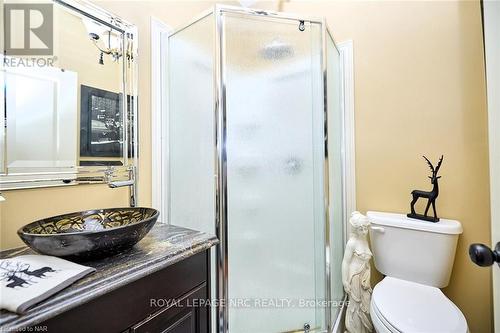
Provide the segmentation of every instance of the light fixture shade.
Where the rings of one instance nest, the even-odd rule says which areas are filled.
[[[87,30],[88,34],[94,33],[100,36],[106,31],[110,29],[109,28],[93,20],[84,17],[82,20],[86,30]]]
[[[110,50],[115,50],[121,52],[122,46],[122,37],[120,33],[116,31],[112,30],[107,30],[102,33],[101,37],[102,41],[103,42],[105,47]]]
[[[82,18],[83,23],[88,34],[97,34],[99,37],[98,43],[106,50],[113,50],[121,52],[122,48],[122,36],[119,32],[97,22],[86,18]]]

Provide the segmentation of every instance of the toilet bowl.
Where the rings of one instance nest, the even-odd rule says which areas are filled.
[[[437,288],[389,277],[385,277],[381,282],[376,285],[374,289],[370,306],[370,312],[375,330],[379,333],[397,333],[401,332],[422,333],[468,333],[467,324],[465,318],[456,305],[452,302]]]
[[[370,313],[376,333],[464,333],[468,332],[466,319],[457,306],[443,294],[440,289],[448,285],[452,270],[458,237],[462,232],[461,224],[457,221],[443,219],[436,223],[411,219],[401,214],[374,212],[368,212],[367,215],[371,222],[370,233],[370,241],[375,267],[386,277],[374,287],[370,307]]]

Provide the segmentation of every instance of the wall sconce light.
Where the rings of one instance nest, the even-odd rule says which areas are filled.
[[[82,18],[83,23],[90,39],[99,52],[99,56],[98,60],[99,64],[104,65],[104,55],[109,55],[115,63],[124,55],[123,44],[123,34],[116,30],[115,30],[108,26],[87,18]]]
[[[89,33],[89,37],[93,42],[96,47],[100,52],[99,60],[99,64],[104,65],[104,54],[112,56],[113,61],[117,62],[122,55],[121,40],[121,36],[115,33],[111,30],[106,30],[102,35],[102,37],[96,33],[92,32]],[[100,40],[103,40],[104,47],[100,46],[99,43]]]

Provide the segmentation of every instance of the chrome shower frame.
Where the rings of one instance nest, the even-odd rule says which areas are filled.
[[[338,53],[338,48],[326,23],[325,19],[299,16],[287,13],[261,10],[224,5],[216,5],[215,7],[202,13],[186,24],[174,30],[169,36],[170,37],[212,14],[214,15],[215,33],[214,64],[214,85],[215,167],[215,230],[220,242],[216,250],[216,292],[219,305],[217,309],[216,324],[218,333],[229,333],[229,319],[228,306],[220,305],[222,300],[227,305],[228,295],[228,241],[227,168],[227,156],[226,149],[227,137],[226,114],[226,82],[224,65],[226,57],[224,46],[224,36],[223,17],[224,13],[228,13],[248,15],[258,18],[289,20],[320,25],[321,33],[321,84],[323,89],[324,139],[323,184],[324,197],[325,267],[325,300],[327,304],[331,304],[330,233],[330,217],[329,210],[330,206],[328,136],[328,102],[326,97],[327,91],[327,72],[328,60],[326,55],[327,43],[327,35],[331,38]],[[330,333],[334,326],[336,318],[332,318],[331,310],[328,306],[325,310],[325,326]]]

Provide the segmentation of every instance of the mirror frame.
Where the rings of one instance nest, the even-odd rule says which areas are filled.
[[[107,184],[111,187],[117,187],[126,186],[123,181],[131,181],[130,187],[131,205],[133,206],[137,199],[136,177],[138,165],[138,101],[137,96],[138,30],[136,26],[109,12],[84,0],[52,0],[53,6],[63,6],[75,15],[87,17],[122,33],[124,38],[123,50],[127,50],[129,56],[123,55],[123,77],[122,90],[123,96],[131,96],[131,99],[123,98],[122,109],[124,113],[129,108],[132,115],[132,123],[128,121],[127,116],[123,117],[124,126],[123,153],[123,166],[76,166],[62,170],[46,171],[48,170],[22,173],[8,173],[6,162],[7,147],[6,136],[7,128],[5,122],[7,118],[7,112],[4,101],[1,103],[0,114],[0,145],[3,151],[0,155],[0,191],[7,190],[79,185],[84,184]],[[1,64],[0,79],[0,84],[5,84],[5,74],[4,56],[3,51],[0,57]],[[4,90],[0,89],[0,98],[4,100]],[[129,157],[129,148],[132,152]]]

